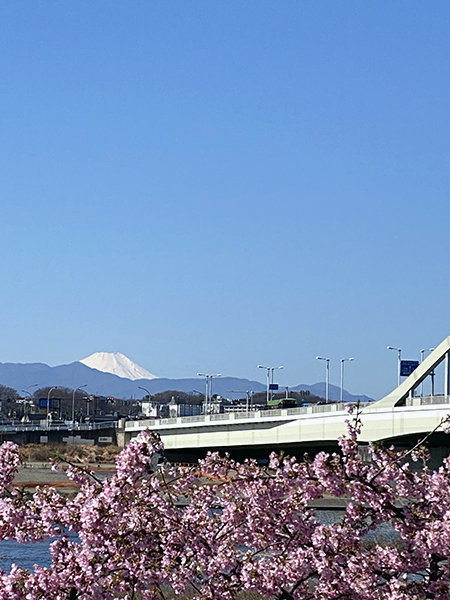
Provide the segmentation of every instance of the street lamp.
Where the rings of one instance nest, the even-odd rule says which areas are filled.
[[[434,368],[433,370],[430,374],[431,380],[431,395],[433,398],[434,394],[434,387],[435,373]],[[435,350],[435,347],[431,347],[428,349],[431,353],[431,351]]]
[[[316,356],[316,359],[326,361],[326,404],[328,404],[329,398],[329,370],[330,358]]]
[[[21,390],[26,393],[28,393],[31,397],[31,393],[28,390],[32,389],[30,388],[38,387],[39,384],[33,384],[28,386],[27,386],[26,390]]]
[[[47,399],[47,428],[49,425],[49,415],[50,399],[50,395],[53,390],[57,389],[57,386],[56,386],[49,388]]]
[[[212,396],[212,381],[213,377],[220,377],[222,374],[214,374],[216,375],[211,374],[197,373],[197,376],[205,377],[205,414],[209,413],[211,407],[210,407]]]
[[[75,394],[77,390],[80,390],[86,387],[87,387],[88,384],[83,384],[85,385],[80,386],[73,390],[72,405],[72,425],[74,424],[75,420]]]
[[[28,404],[28,413],[30,412],[31,408],[32,405],[33,407],[33,403],[32,399],[33,397],[29,389],[33,387],[37,387],[39,385],[37,384],[33,384],[29,386],[27,386],[27,389],[22,389],[21,391],[29,396],[30,399],[28,401],[24,400],[24,411],[23,409],[24,416],[24,418],[27,413],[26,408],[27,402]]]
[[[397,351],[398,355],[398,385],[400,385],[400,381],[401,375],[400,376],[401,370],[401,349],[399,348],[394,347],[390,346],[387,346],[387,349]]]
[[[151,407],[149,411],[146,409],[144,412],[143,403],[144,399],[143,397],[143,401],[141,401],[140,409],[142,414],[146,416],[152,416],[155,414],[153,411],[154,407],[156,407],[156,416],[157,415],[161,414],[160,413],[158,402],[153,405],[153,409]],[[138,385],[138,389],[140,389],[146,392],[147,394],[147,398],[149,403],[153,402],[152,401],[151,398],[151,394],[149,390],[146,388]],[[150,408],[152,405],[150,403]]]
[[[426,351],[430,352],[436,349],[434,348],[436,347],[431,347],[427,349],[421,349],[420,354],[421,358],[420,362],[422,363],[424,359]],[[434,388],[434,371],[431,374],[432,384],[432,388]],[[423,387],[423,382],[422,380],[421,389],[421,397],[423,397],[424,388]],[[432,390],[434,393],[434,389]],[[433,392],[432,395],[434,395]]]
[[[351,357],[349,358],[345,358],[341,359],[341,377],[340,396],[340,401],[342,404],[343,400],[344,378],[344,362],[347,361],[353,361],[355,357]]]
[[[89,394],[88,398],[86,395],[86,420],[90,421],[90,406],[91,402],[95,401],[95,397],[93,394]]]
[[[138,386],[138,389],[140,389],[146,392],[147,392],[147,394],[149,398],[150,401],[150,398],[151,394],[147,388],[140,386]]]
[[[249,412],[250,407],[252,407],[253,403],[253,391],[245,390],[247,391],[231,390],[229,391],[232,393],[240,393],[238,394],[245,393],[246,395],[246,412]]]
[[[29,389],[34,387],[38,387],[38,384],[33,384],[29,386],[25,389],[20,390],[24,393],[29,395],[30,399],[33,397]]]
[[[33,397],[29,389],[34,387],[38,387],[38,384],[33,384],[29,386],[25,389],[20,390],[24,393],[29,395],[31,399]]]
[[[270,393],[270,387],[271,383],[273,386],[274,370],[279,369],[283,369],[284,367],[285,366],[269,367],[261,365],[257,365],[257,368],[267,369],[267,387],[266,402],[268,405],[269,399],[273,398],[272,397],[272,393]]]
[[[199,373],[197,373],[197,376],[205,377],[205,407],[204,411],[206,415],[208,411],[208,405],[209,385],[209,378],[210,376],[205,374]]]

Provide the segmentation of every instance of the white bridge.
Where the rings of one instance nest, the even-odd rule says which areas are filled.
[[[220,414],[128,422],[125,426],[125,442],[147,428],[160,434],[167,450],[220,449],[257,446],[266,448],[301,445],[317,445],[336,442],[346,431],[346,421],[350,418],[343,404],[328,404],[296,408]],[[364,406],[362,410],[363,429],[359,438],[360,442],[395,439],[417,434],[419,436],[432,430],[450,413],[450,335],[414,370],[404,382],[383,399]],[[414,392],[441,362],[445,363],[444,395],[417,397]]]

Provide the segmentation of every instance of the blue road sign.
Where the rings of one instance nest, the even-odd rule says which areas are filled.
[[[401,360],[400,367],[400,375],[403,376],[408,376],[418,367],[419,363],[419,361],[404,360]]]

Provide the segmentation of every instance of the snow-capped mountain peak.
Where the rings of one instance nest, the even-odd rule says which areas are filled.
[[[97,352],[79,361],[91,368],[107,373],[109,373],[132,380],[145,379],[153,379],[157,377],[139,365],[135,363],[125,355],[116,352],[112,353],[106,352]]]

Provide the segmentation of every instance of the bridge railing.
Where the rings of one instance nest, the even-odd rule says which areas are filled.
[[[112,422],[76,424],[74,426],[65,424],[53,425],[44,425],[28,424],[26,423],[22,424],[18,423],[14,425],[0,425],[0,432],[4,433],[7,432],[15,432],[13,433],[28,431],[37,431],[41,432],[54,431],[78,431],[99,430],[104,429],[117,428],[119,424],[116,421]]]
[[[267,411],[248,411],[244,412],[238,412],[230,413],[228,414],[232,414],[234,419],[244,419],[253,418],[257,416],[261,416],[262,413]]]
[[[211,421],[226,420],[230,418],[229,415],[230,414],[236,414],[234,413],[218,413],[216,414],[212,414],[209,416],[209,420]]]
[[[254,419],[301,415],[315,414],[345,411],[345,403],[331,403],[321,405],[311,405],[307,407],[296,407],[280,409],[272,409],[256,411],[245,411],[213,414],[207,415],[197,415],[174,418],[150,419],[128,422],[125,428],[142,429],[149,427],[151,428],[160,425],[168,425],[198,423],[204,423],[222,421],[232,421],[248,419]]]
[[[429,405],[446,404],[450,404],[450,395],[431,395],[429,396],[423,396],[419,397],[407,398],[405,402],[406,406],[420,406]]]

